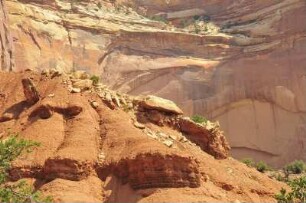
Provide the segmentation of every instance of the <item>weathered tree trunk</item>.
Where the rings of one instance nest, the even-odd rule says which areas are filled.
[[[0,70],[12,71],[14,67],[13,50],[13,44],[11,36],[9,30],[8,21],[8,17],[6,9],[4,4],[4,0],[0,0],[0,58]]]

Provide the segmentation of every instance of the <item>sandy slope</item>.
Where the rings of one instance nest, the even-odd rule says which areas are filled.
[[[141,129],[134,126],[132,120],[135,111],[126,112],[119,108],[111,109],[99,98],[95,92],[86,92],[72,95],[67,89],[67,84],[63,84],[64,78],[60,77],[50,78],[33,72],[17,73],[8,73],[0,72],[0,133],[4,139],[7,132],[19,132],[21,137],[38,141],[42,145],[31,154],[15,162],[11,174],[13,179],[30,178],[35,186],[47,194],[51,194],[56,201],[74,202],[79,201],[95,202],[99,201],[120,202],[198,202],[202,201],[227,202],[233,201],[262,202],[274,202],[273,196],[284,185],[248,167],[232,158],[221,159],[217,160],[190,141],[186,142],[175,140],[173,146],[169,147],[157,140],[150,137]],[[25,100],[21,84],[21,78],[31,77],[36,84],[42,99],[33,106],[29,106]],[[176,137],[184,136],[181,132],[166,125],[162,127],[146,121],[144,128]],[[43,105],[53,107],[52,115],[45,119],[41,119]],[[100,105],[95,110],[89,103],[94,100]],[[81,112],[77,111],[77,107],[81,107]]]

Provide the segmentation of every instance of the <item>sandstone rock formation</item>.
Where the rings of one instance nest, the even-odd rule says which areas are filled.
[[[12,180],[28,179],[35,188],[53,196],[56,202],[70,202],[74,201],[91,202],[134,202],[138,201],[153,202],[172,202],[213,201],[228,202],[233,201],[260,202],[265,201],[274,202],[273,195],[282,188],[286,186],[229,157],[223,156],[219,161],[214,158],[220,146],[225,144],[220,137],[216,137],[207,130],[206,135],[210,151],[200,146],[201,140],[194,142],[188,134],[193,130],[185,126],[183,134],[177,126],[182,116],[173,114],[163,114],[162,127],[151,122],[145,117],[147,109],[139,108],[133,97],[112,91],[102,85],[92,86],[90,90],[85,90],[81,93],[70,93],[69,89],[73,79],[65,75],[57,77],[27,71],[23,73],[8,73],[0,72],[0,94],[0,114],[9,113],[14,113],[10,120],[0,120],[0,129],[1,139],[5,139],[10,129],[20,133],[21,138],[34,140],[42,144],[31,153],[15,161],[9,174]],[[20,93],[23,88],[21,82],[23,78],[31,78],[37,85],[37,90],[41,96],[41,100],[31,106],[24,102],[24,95]],[[113,108],[105,103],[106,95],[110,95]],[[134,126],[136,120],[141,124],[141,128]],[[91,105],[94,100],[98,104],[95,108]],[[213,150],[211,143],[217,144]],[[118,103],[112,99],[117,98]]]
[[[223,129],[228,136],[232,147],[234,156],[238,158],[249,157],[263,160],[275,166],[282,166],[293,159],[305,159],[306,126],[305,122],[306,100],[306,72],[305,68],[306,58],[305,40],[306,26],[306,0],[256,1],[214,0],[210,1],[198,0],[187,1],[179,0],[174,1],[154,0],[142,1],[124,0],[120,1],[123,5],[113,5],[105,1],[83,1],[79,3],[58,0],[42,1],[30,0],[24,1],[6,0],[10,34],[5,28],[5,23],[0,23],[1,38],[5,47],[1,52],[3,56],[10,56],[6,63],[16,63],[14,70],[33,68],[37,69],[86,70],[102,77],[103,81],[113,88],[129,94],[151,94],[175,101],[187,114],[202,114],[213,120],[219,120]],[[143,17],[142,15],[158,16],[160,20],[171,22],[166,23]],[[199,27],[204,23],[204,29],[191,33],[188,27]],[[14,52],[10,52],[12,44],[9,39],[9,34],[13,40]],[[201,21],[199,25],[193,22],[198,17]],[[9,69],[7,65],[0,69]],[[75,93],[80,89],[74,89]],[[110,105],[114,102],[109,100]],[[134,12],[131,7],[139,13]]]
[[[38,92],[36,87],[33,82],[30,78],[25,78],[27,79],[22,79],[23,90],[26,100],[28,104],[32,105],[38,102],[40,98],[39,97],[39,92]]]
[[[180,108],[176,106],[176,104],[171,101],[154,96],[151,95],[146,97],[138,104],[142,107],[146,109],[157,110],[164,112],[166,112],[181,115],[179,114],[183,114],[183,112]]]
[[[188,134],[187,135],[191,140],[199,145],[202,149],[210,154],[211,154],[217,158],[227,158],[230,147],[220,130],[214,128],[210,129],[208,129],[200,124],[194,123],[191,119],[187,118],[181,118],[179,122],[180,129],[184,132]]]
[[[0,58],[1,56],[0,65],[0,70],[13,70],[14,66],[13,49],[13,42],[10,33],[10,27],[8,21],[8,16],[7,9],[5,6],[5,2],[6,1],[2,0],[0,2]]]

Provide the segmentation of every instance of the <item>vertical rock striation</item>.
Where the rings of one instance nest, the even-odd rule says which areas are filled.
[[[8,18],[8,17],[5,5],[4,0],[1,0],[0,3],[0,58],[1,56],[0,65],[0,70],[5,70],[9,71],[13,70],[14,66],[13,53],[13,44],[11,36],[9,31]]]

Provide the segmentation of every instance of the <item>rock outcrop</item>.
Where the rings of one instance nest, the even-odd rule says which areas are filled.
[[[305,152],[306,78],[305,62],[306,4],[304,0],[228,1],[216,0],[209,1],[199,0],[185,1],[181,0],[173,1],[154,0],[142,1],[125,0],[113,5],[107,1],[84,1],[77,3],[58,0],[43,1],[29,0],[25,1],[5,0],[8,20],[9,30],[5,29],[4,23],[0,23],[1,38],[6,48],[1,52],[7,63],[15,64],[1,68],[18,70],[30,68],[39,69],[86,70],[102,77],[103,81],[113,89],[135,95],[144,94],[156,95],[176,102],[183,111],[190,115],[195,114],[207,115],[211,120],[219,120],[223,129],[228,136],[232,146],[234,156],[238,158],[253,157],[258,160],[263,160],[275,166],[281,166],[295,159],[305,159]],[[12,44],[14,46],[13,63],[10,52]],[[72,92],[81,92],[76,87]],[[13,39],[13,43],[9,43],[9,36]],[[107,101],[112,106],[113,101]]]
[[[22,79],[23,90],[26,100],[29,105],[32,105],[38,102],[40,98],[39,97],[39,92],[38,92],[36,87],[33,82],[30,78],[25,78],[27,79]]]
[[[146,112],[151,110],[139,108],[134,97],[112,91],[100,84],[94,85],[88,90],[84,90],[80,93],[70,93],[73,78],[64,74],[58,77],[28,71],[21,73],[8,73],[0,72],[0,85],[1,89],[0,106],[0,115],[7,113],[13,116],[8,120],[0,120],[0,131],[1,139],[5,139],[12,128],[22,138],[36,141],[41,144],[30,153],[13,162],[12,168],[9,172],[11,180],[16,181],[24,178],[33,183],[34,187],[54,197],[54,201],[63,202],[81,201],[86,202],[132,202],[143,201],[147,202],[182,201],[213,201],[232,202],[236,200],[251,202],[274,201],[274,194],[286,186],[229,157],[217,160],[220,147],[223,143],[221,138],[212,134],[207,126],[207,133],[198,135],[207,137],[209,148],[202,148],[200,139],[190,139],[196,137],[191,126],[184,127],[185,133],[182,133],[178,122],[182,116],[163,112],[163,126],[157,125],[146,118]],[[30,106],[24,101],[23,87],[21,82],[23,78],[30,78],[36,85],[41,98],[38,102]],[[106,103],[106,94],[118,99],[120,106],[112,99],[113,108]],[[205,125],[199,127],[202,134]]]
[[[171,188],[188,187],[195,188],[200,187],[200,175],[198,169],[198,164],[190,157],[186,157],[174,155],[164,155],[156,153],[150,153],[146,154],[139,154],[133,159],[122,159],[117,163],[113,163],[105,168],[101,170],[103,176],[113,173],[121,180],[123,184],[129,183],[133,189],[160,188]]]
[[[183,114],[183,111],[173,102],[169,100],[150,95],[142,99],[139,104],[140,107],[151,110],[156,110],[168,113],[176,114],[178,115]]]
[[[194,123],[191,119],[187,118],[181,118],[179,122],[180,130],[188,134],[186,136],[191,140],[199,145],[203,150],[217,158],[221,159],[225,158],[229,156],[229,151],[230,147],[221,131],[217,128],[213,127],[215,128],[208,129],[204,126],[200,124]]]

